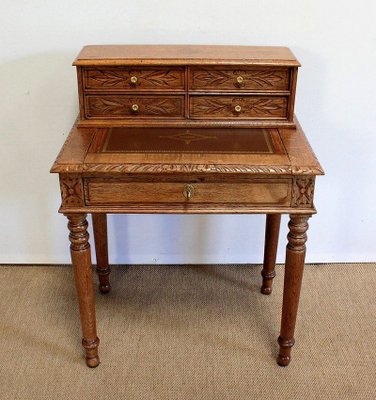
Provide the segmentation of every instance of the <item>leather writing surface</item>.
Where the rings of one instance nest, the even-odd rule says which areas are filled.
[[[101,152],[110,153],[219,153],[244,153],[249,154],[264,153],[273,154],[275,151],[270,136],[270,132],[266,129],[237,129],[193,128],[189,129],[181,128],[111,128],[104,141]]]

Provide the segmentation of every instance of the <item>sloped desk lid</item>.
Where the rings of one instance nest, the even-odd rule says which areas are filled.
[[[227,128],[116,128],[79,128],[75,124],[50,172],[67,173],[204,173],[236,173],[278,175],[297,175],[301,174],[322,175],[323,171],[307,141],[299,125],[294,129]]]

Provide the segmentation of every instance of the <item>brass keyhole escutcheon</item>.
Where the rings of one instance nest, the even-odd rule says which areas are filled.
[[[138,80],[137,76],[132,76],[130,79],[130,80],[132,84],[136,84],[138,81]]]
[[[242,109],[242,107],[240,105],[236,105],[234,109],[236,113],[240,113]]]
[[[133,112],[138,112],[139,108],[138,104],[133,104],[132,107],[131,106]]]
[[[183,193],[184,197],[188,200],[190,200],[192,197],[194,193],[194,189],[193,185],[189,184],[188,184],[184,186]]]

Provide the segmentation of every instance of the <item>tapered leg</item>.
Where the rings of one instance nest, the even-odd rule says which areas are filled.
[[[262,268],[261,274],[263,279],[261,289],[261,293],[267,295],[271,294],[272,290],[272,283],[275,276],[276,276],[275,269],[278,241],[280,228],[281,214],[267,214],[266,218],[265,241],[263,270]]]
[[[99,288],[100,292],[104,294],[109,292],[111,289],[110,281],[109,278],[111,270],[109,265],[108,256],[107,228],[107,214],[92,214],[93,228],[95,245],[97,264],[96,272],[97,272],[99,280]]]
[[[280,334],[278,341],[280,348],[277,360],[278,364],[282,366],[286,366],[290,363],[291,357],[290,358],[291,349],[295,342],[294,333],[298,307],[301,285],[303,273],[306,249],[305,245],[307,238],[306,232],[308,228],[308,219],[311,215],[291,215],[289,224],[288,245],[287,243],[284,283],[283,303]]]
[[[86,220],[86,214],[68,214],[68,227],[70,231],[69,237],[71,244],[70,248],[79,305],[83,337],[82,344],[86,353],[86,362],[89,367],[95,367],[99,365],[98,349],[99,341],[96,330],[96,323],[93,284],[92,279],[92,267],[89,241],[89,235],[87,231],[88,224]]]

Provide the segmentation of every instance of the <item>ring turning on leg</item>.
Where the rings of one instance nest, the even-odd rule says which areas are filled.
[[[94,297],[92,274],[92,267],[89,240],[89,235],[87,231],[88,224],[86,220],[86,214],[68,214],[68,227],[70,231],[69,237],[71,244],[70,248],[76,288],[79,305],[80,314],[83,337],[82,344],[85,350],[86,356],[86,362],[89,367],[95,367],[99,365],[98,349],[99,341],[96,330],[96,323]]]

